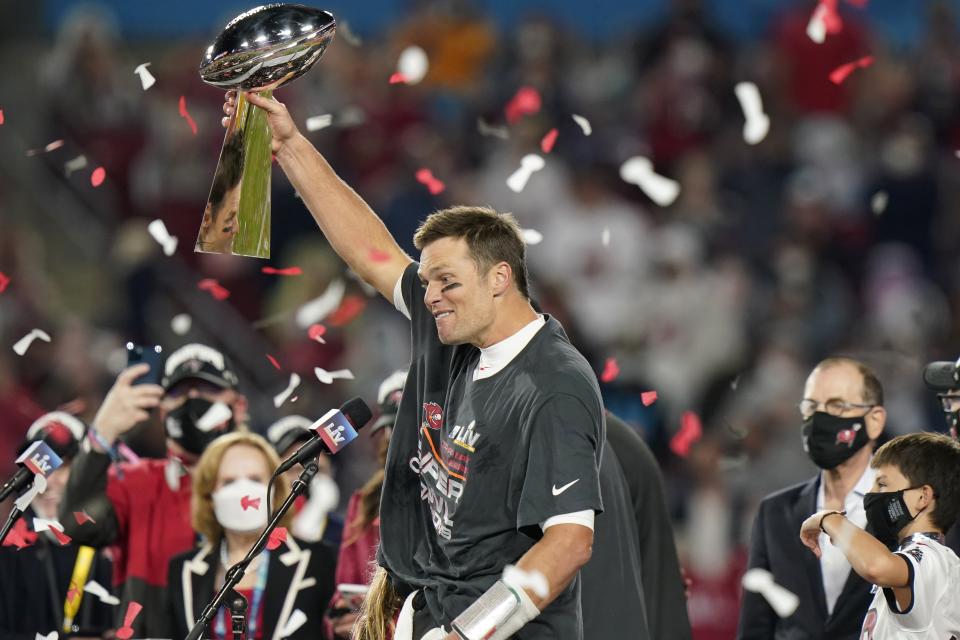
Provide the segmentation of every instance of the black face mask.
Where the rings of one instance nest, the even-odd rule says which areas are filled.
[[[899,541],[898,536],[900,531],[914,520],[923,510],[912,516],[903,498],[904,491],[918,487],[911,487],[903,490],[891,492],[872,492],[864,495],[863,503],[867,521],[866,531],[875,537],[891,549],[895,548]]]
[[[803,423],[802,436],[804,449],[812,461],[821,469],[833,469],[847,460],[869,442],[866,427],[865,416],[849,417],[839,417],[823,412],[816,412]]]
[[[222,426],[206,431],[201,430],[197,425],[198,421],[203,417],[214,403],[201,397],[189,398],[180,406],[168,413],[165,422],[166,434],[186,451],[195,455],[200,455],[209,444],[220,435],[233,431],[235,426],[235,420],[232,415]]]

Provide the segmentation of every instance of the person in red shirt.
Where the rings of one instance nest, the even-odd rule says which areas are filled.
[[[208,444],[222,434],[247,427],[247,400],[237,389],[238,380],[224,354],[203,344],[189,344],[173,352],[166,360],[161,385],[136,382],[150,370],[146,363],[130,367],[120,373],[100,408],[75,460],[58,515],[66,533],[79,543],[97,547],[113,546],[115,587],[122,603],[116,610],[120,626],[129,603],[136,602],[144,607],[133,621],[134,637],[167,637],[169,618],[165,592],[169,559],[192,548],[196,539],[190,520],[191,478],[194,465]],[[156,409],[167,433],[168,457],[164,460],[150,459],[121,463],[117,438],[148,418],[152,409]],[[80,526],[72,514],[83,510],[93,519]]]

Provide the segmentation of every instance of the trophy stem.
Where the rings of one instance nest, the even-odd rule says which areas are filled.
[[[250,104],[243,93],[238,92],[235,114],[230,119],[196,245],[196,251],[270,258],[271,173],[272,169],[271,136],[265,111]],[[260,96],[271,97],[272,90],[259,91]]]

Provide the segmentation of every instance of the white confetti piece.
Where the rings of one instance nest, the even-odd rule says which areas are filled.
[[[350,370],[342,369],[344,370],[327,371],[321,368],[317,367],[314,370],[315,374],[319,381],[325,384],[331,384],[334,379],[345,379],[354,380],[354,375]]]
[[[668,206],[674,202],[679,194],[680,190],[679,184],[675,181],[655,173],[650,160],[640,156],[636,156],[627,160],[620,168],[620,176],[625,182],[639,186],[658,206]]]
[[[116,596],[110,594],[108,590],[94,580],[90,580],[84,587],[84,591],[98,598],[102,603],[114,606],[119,605],[120,601]]]
[[[477,118],[477,127],[480,134],[484,136],[494,137],[506,140],[510,137],[508,128],[504,126],[498,126],[489,124],[483,118]]]
[[[35,517],[33,520],[34,531],[39,533],[51,529],[55,529],[63,533],[63,526],[57,520]]]
[[[281,633],[281,639],[290,636],[306,623],[307,617],[305,613],[299,609],[295,609],[288,619]]]
[[[413,45],[406,48],[400,54],[397,65],[397,72],[402,75],[406,84],[411,85],[419,84],[425,76],[429,68],[429,61],[426,53],[421,47]]]
[[[610,243],[610,229],[607,227],[605,227],[602,232],[601,237],[601,242],[604,247],[608,247]]]
[[[889,200],[887,192],[881,190],[874,194],[871,199],[871,209],[874,214],[878,216],[884,212],[888,204],[888,200]]]
[[[163,249],[164,255],[171,256],[175,252],[178,242],[177,238],[169,233],[162,219],[155,219],[148,224],[148,231],[155,241],[159,243]]]
[[[824,3],[818,3],[812,14],[807,26],[806,31],[807,36],[814,42],[821,45],[825,40],[827,32],[825,19],[827,14],[827,10]]]
[[[572,114],[572,119],[579,125],[585,136],[590,136],[592,132],[592,128],[591,124],[588,119],[583,116],[576,114]]]
[[[40,339],[46,342],[51,342],[50,336],[45,332],[39,329],[33,329],[26,335],[19,340],[13,345],[13,349],[18,356],[23,356],[35,339]]]
[[[215,402],[210,407],[197,421],[196,425],[198,429],[204,432],[208,432],[217,426],[228,420],[233,414],[229,406],[222,402]]]
[[[506,181],[509,188],[516,193],[522,192],[533,173],[540,170],[545,166],[545,162],[543,158],[536,154],[527,154],[521,160],[521,165]]]
[[[316,131],[331,126],[333,119],[333,114],[323,114],[320,115],[309,117],[306,122],[306,127],[308,131]]]
[[[58,631],[54,630],[45,635],[44,635],[36,631],[35,640],[58,640],[59,636]]]
[[[14,505],[21,511],[25,511],[35,497],[40,494],[44,493],[47,487],[46,477],[41,474],[35,474],[33,483],[31,487],[17,498]]]
[[[320,322],[339,307],[347,287],[343,280],[339,279],[330,283],[322,295],[302,305],[296,313],[295,320],[298,327],[305,329],[311,325]]]
[[[788,590],[774,582],[772,574],[764,569],[754,568],[745,573],[742,580],[743,587],[748,591],[758,593],[764,597],[780,618],[784,618],[794,614],[799,604],[799,598]]]
[[[144,91],[148,90],[156,81],[154,77],[147,68],[151,63],[147,62],[139,65],[135,68],[134,73],[140,77],[142,87]]]
[[[504,569],[502,576],[504,581],[512,587],[528,588],[541,598],[546,598],[549,594],[549,585],[544,575],[538,571],[525,571],[513,565],[508,564]]]
[[[37,155],[41,153],[47,153],[63,147],[65,140],[59,139],[53,141],[49,143],[42,149],[31,149],[26,152],[26,155],[31,157]]]
[[[188,333],[192,325],[192,317],[184,312],[173,317],[171,321],[171,330],[177,335],[182,336]]]
[[[754,145],[762,141],[769,132],[770,124],[769,117],[764,113],[762,100],[757,86],[751,82],[740,82],[735,87],[735,93],[739,101],[745,117],[745,123],[743,129],[743,138],[747,144]]]
[[[85,155],[80,155],[66,162],[64,166],[65,174],[68,178],[73,172],[81,170],[87,167],[88,161]]]
[[[526,245],[536,245],[542,242],[543,236],[541,233],[534,229],[522,229],[522,239]]]
[[[282,392],[276,395],[273,400],[275,407],[278,408],[286,401],[295,390],[301,381],[300,376],[296,373],[291,373],[289,383],[286,389]]]
[[[362,43],[362,39],[354,33],[346,20],[338,20],[337,27],[337,35],[343,38],[351,45],[358,48]]]

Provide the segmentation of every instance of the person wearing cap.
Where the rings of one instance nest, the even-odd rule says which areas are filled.
[[[216,349],[203,344],[188,344],[170,354],[166,361],[160,385],[136,382],[149,371],[149,364],[139,364],[121,371],[98,411],[76,459],[60,509],[60,518],[66,533],[82,544],[98,547],[113,545],[118,558],[114,570],[114,584],[122,601],[115,614],[123,617],[129,602],[138,602],[144,607],[133,623],[134,637],[164,637],[169,622],[167,614],[167,575],[169,559],[194,547],[195,537],[190,520],[191,481],[192,469],[208,444],[221,434],[247,427],[247,400],[237,389],[238,381],[226,356]],[[163,460],[147,459],[111,465],[120,459],[118,438],[146,419],[155,408],[167,434],[168,457]],[[80,526],[71,514],[82,510],[94,520]]]
[[[48,476],[46,490],[35,497],[11,533],[0,553],[0,636],[5,640],[34,640],[38,634],[45,637],[53,630],[74,638],[98,638],[112,626],[112,608],[91,594],[83,591],[83,586],[92,580],[109,587],[111,578],[111,563],[104,555],[89,547],[72,543],[62,544],[50,530],[35,532],[34,519],[55,520],[73,459],[87,428],[79,419],[65,412],[55,411],[42,416],[31,425],[19,450],[24,451],[33,441],[42,440],[62,459],[63,464]]]
[[[951,436],[960,440],[960,358],[956,361],[938,361],[930,363],[924,368],[923,377],[926,386],[937,394]],[[951,549],[960,557],[960,527],[955,524],[946,534],[945,545]]]
[[[294,516],[291,532],[298,537],[309,542],[321,541],[330,545],[335,549],[340,545],[343,529],[343,518],[334,512],[339,503],[340,495],[339,488],[333,477],[330,456],[320,455],[317,459],[319,470],[311,482],[305,495],[299,497],[293,507]],[[295,453],[299,447],[312,439],[316,435],[310,428],[314,421],[299,415],[289,415],[278,420],[267,428],[267,438],[282,460],[286,459]],[[291,486],[300,476],[303,467],[295,465],[284,473]]]
[[[358,616],[357,611],[364,592],[363,587],[369,584],[380,540],[379,519],[380,504],[387,450],[398,412],[399,404],[407,374],[406,370],[397,370],[380,383],[378,391],[379,416],[368,430],[377,450],[379,466],[363,486],[352,494],[347,507],[346,530],[339,554],[336,572],[336,583],[339,589],[334,595],[329,616],[332,624],[334,637],[338,640],[350,639],[352,627]],[[349,584],[353,589],[351,593],[341,593],[340,587]]]

